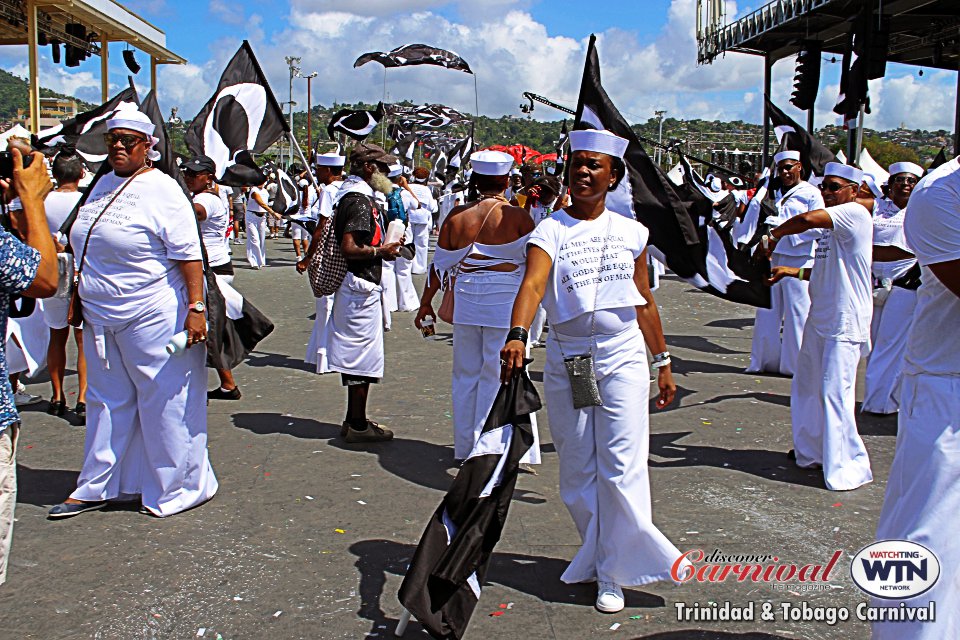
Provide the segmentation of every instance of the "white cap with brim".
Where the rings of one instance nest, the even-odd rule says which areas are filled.
[[[591,130],[576,130],[569,133],[570,148],[571,152],[582,151],[589,151],[601,153],[622,159],[630,142],[626,139],[618,136],[607,130]]]
[[[513,166],[514,158],[510,155],[503,152],[486,150],[473,153],[470,157],[471,166],[478,175],[499,176],[504,176],[508,174]]]
[[[912,162],[898,162],[889,166],[889,174],[892,176],[902,173],[909,173],[919,178],[923,176],[924,171],[922,167]]]
[[[140,111],[130,110],[124,110],[116,115],[120,116],[107,120],[107,130],[124,129],[140,132],[146,135],[150,144],[147,151],[147,158],[152,161],[156,161],[160,159],[160,153],[153,148],[160,141],[153,134],[155,130],[155,126],[148,116]]]
[[[786,150],[778,153],[774,155],[774,164],[777,165],[782,161],[787,160],[800,161],[800,152],[792,150]]]
[[[862,183],[864,174],[862,170],[852,166],[835,162],[831,162],[826,164],[824,173],[824,177],[832,176],[842,178],[858,184]]]
[[[403,172],[403,167],[398,162],[397,164],[393,164],[389,166],[389,171],[387,175],[388,178],[392,178],[400,176]]]
[[[328,153],[320,154],[315,157],[314,164],[317,166],[339,167],[344,165],[346,161],[346,157],[334,152],[330,152]]]
[[[882,197],[883,193],[877,182],[873,176],[869,174],[863,174],[863,182],[866,183],[876,199]]]

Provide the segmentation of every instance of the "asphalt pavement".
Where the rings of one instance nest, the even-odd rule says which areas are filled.
[[[163,520],[139,514],[134,506],[120,506],[62,521],[47,521],[45,512],[73,490],[83,455],[84,428],[45,413],[46,401],[25,410],[19,448],[17,521],[7,584],[0,588],[0,637],[10,639],[306,639],[391,637],[401,610],[395,594],[419,537],[455,473],[450,405],[451,327],[439,326],[439,340],[423,340],[407,312],[393,314],[393,330],[386,334],[386,378],[370,394],[370,416],[396,431],[394,442],[351,446],[337,437],[345,406],[345,392],[337,375],[318,376],[302,361],[313,323],[314,301],[304,276],[296,274],[289,240],[269,240],[267,268],[255,272],[243,264],[242,247],[235,247],[236,287],[275,322],[277,330],[234,372],[244,398],[209,404],[210,456],[221,487],[208,504]],[[821,472],[797,469],[785,456],[790,447],[789,378],[746,374],[754,310],[719,300],[668,275],[657,294],[679,390],[677,401],[665,411],[651,410],[650,476],[655,524],[682,550],[778,556],[780,564],[826,564],[837,550],[843,553],[821,590],[807,591],[797,582],[744,581],[661,583],[626,590],[627,609],[611,616],[593,610],[594,585],[565,585],[558,579],[579,545],[578,535],[558,493],[557,456],[551,442],[546,411],[539,414],[544,463],[520,477],[508,521],[466,638],[580,639],[585,638],[707,639],[868,638],[864,622],[785,621],[780,603],[848,609],[867,600],[850,579],[849,558],[873,538],[895,442],[897,419],[857,416],[877,480],[857,491],[837,493],[825,489]],[[732,607],[755,606],[755,621],[678,621],[678,604],[723,607],[728,601]],[[540,381],[544,351],[534,350],[533,379]],[[30,391],[49,398],[49,385],[41,380],[29,384]],[[764,603],[773,605],[774,620],[760,620]],[[414,621],[405,636],[427,637]],[[77,390],[72,369],[66,383],[68,393]]]

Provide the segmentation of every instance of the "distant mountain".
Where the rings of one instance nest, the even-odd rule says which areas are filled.
[[[29,110],[29,98],[28,81],[0,68],[0,119],[9,119],[16,118],[18,108],[23,109],[26,114]],[[50,97],[76,99],[72,97],[41,87],[40,92],[41,97]],[[87,110],[95,106],[77,99],[79,111]]]

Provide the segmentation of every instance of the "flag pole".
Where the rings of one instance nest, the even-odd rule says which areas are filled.
[[[306,168],[306,172],[313,187],[317,190],[318,194],[320,193],[320,187],[312,170],[310,170],[309,164],[305,158],[299,145],[292,131],[287,131],[288,139],[292,149],[295,149],[300,159]]]
[[[402,637],[405,633],[406,629],[411,618],[411,613],[404,607],[394,632],[394,637]]]

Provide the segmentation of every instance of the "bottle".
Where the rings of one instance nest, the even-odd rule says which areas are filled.
[[[403,237],[405,229],[404,223],[400,219],[395,219],[389,223],[386,232],[384,244],[391,244],[400,241]]]
[[[188,331],[184,330],[174,335],[166,346],[166,350],[169,355],[178,355],[185,350],[188,340]]]
[[[427,315],[421,322],[421,333],[425,339],[429,339],[435,336],[435,321],[434,317]]]

